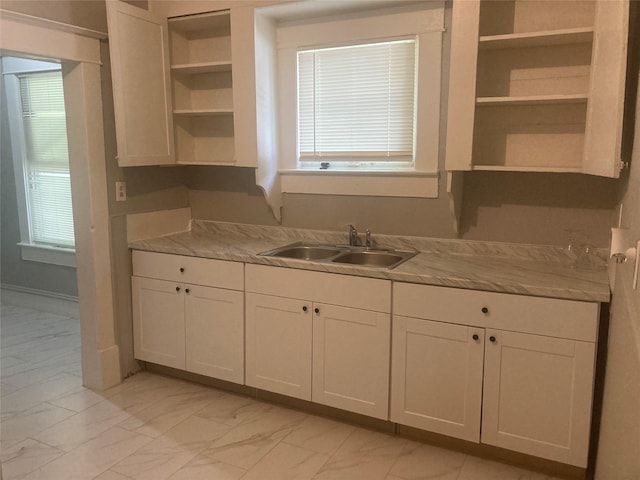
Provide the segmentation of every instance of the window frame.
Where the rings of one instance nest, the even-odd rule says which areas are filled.
[[[426,2],[420,9],[390,9],[371,12],[280,24],[277,28],[279,165],[282,193],[299,193],[437,198],[438,194],[441,99],[442,48],[444,27],[444,1]],[[415,36],[418,53],[415,150],[415,161],[412,166],[353,168],[331,168],[324,170],[302,166],[298,160],[297,103],[297,50],[402,39]]]
[[[22,65],[18,65],[5,71],[5,64],[3,59],[2,78],[5,88],[14,174],[15,180],[20,238],[18,245],[20,247],[22,260],[37,262],[69,267],[76,267],[76,248],[65,247],[33,242],[31,238],[31,230],[29,222],[27,180],[27,164],[24,126],[22,118],[21,95],[19,75],[34,73],[43,73],[57,70],[61,70],[61,65],[42,61],[31,61],[23,59],[18,59]]]
[[[298,168],[320,168],[323,163],[330,164],[329,169],[337,166],[358,170],[366,168],[395,170],[399,166],[413,166],[415,161],[415,143],[417,76],[416,72],[418,43],[414,35],[403,38],[387,39],[380,41],[343,45],[339,47],[303,48],[297,50],[298,68],[297,84],[298,90],[303,82],[307,87],[307,95],[298,95],[297,121],[298,155]],[[375,140],[387,138],[386,149],[380,144],[376,151],[368,150],[362,140],[358,139],[354,142],[359,148],[354,149],[348,140],[335,138],[335,133],[324,135],[322,125],[326,126],[329,119],[333,122],[341,122],[340,116],[345,112],[358,116],[358,121],[366,125],[368,120],[361,110],[341,107],[339,112],[323,113],[322,103],[316,100],[318,91],[339,97],[342,101],[346,101],[345,91],[352,90],[341,81],[339,87],[330,80],[337,72],[342,78],[345,74],[344,68],[336,70],[332,64],[326,71],[316,69],[315,58],[321,59],[336,52],[351,56],[370,48],[375,51],[376,59],[383,59],[386,69],[383,74],[379,75],[375,83],[369,81],[369,87],[384,88],[388,96],[391,92],[401,95],[405,108],[400,116],[395,115],[393,109],[389,108],[388,97],[383,104],[386,109],[385,117],[376,112],[377,123],[385,119],[384,127],[375,131],[379,134]],[[411,62],[411,70],[395,70],[394,78],[389,74],[388,63],[392,58],[398,59],[400,55]],[[391,118],[402,123],[404,128],[395,131],[400,134],[394,138],[390,133]],[[320,123],[320,129],[300,129],[301,118],[305,118],[314,126]],[[302,55],[308,58],[306,70],[301,67],[300,60]],[[332,83],[330,88],[322,88],[323,79]],[[390,54],[390,50],[395,49],[397,44],[402,53]],[[353,128],[353,117],[350,122],[344,125]],[[359,79],[367,81],[362,73],[358,74]],[[326,147],[318,150],[318,142]],[[303,150],[303,142],[311,148]],[[389,150],[389,141],[396,146]],[[365,63],[369,63],[370,57],[364,57]],[[384,50],[384,56],[379,53],[381,46]],[[358,107],[364,105],[358,100]],[[359,84],[349,83],[351,87]],[[380,96],[375,99],[385,98]]]

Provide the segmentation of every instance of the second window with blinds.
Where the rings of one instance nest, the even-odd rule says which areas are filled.
[[[63,79],[59,64],[4,56],[2,60],[3,80],[5,84],[13,158],[20,231],[22,259],[66,266],[75,266],[75,245],[66,122],[63,87]]]
[[[444,6],[442,2],[424,2],[417,11],[415,6],[301,21],[278,27],[278,53],[280,173],[283,192],[298,193],[415,197],[432,198],[438,196],[438,148],[440,132],[440,100],[442,35],[444,30]]]

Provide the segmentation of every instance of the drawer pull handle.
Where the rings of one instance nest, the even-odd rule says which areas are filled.
[[[320,309],[319,308],[315,308],[314,311],[317,315],[318,314],[320,313]]]
[[[185,268],[184,267],[180,267],[180,273],[184,273],[185,272]]]
[[[490,336],[489,340],[490,340],[491,343],[495,343],[496,341],[496,337],[494,336]]]
[[[482,309],[481,310],[483,314],[487,315],[489,313],[489,309],[486,307],[482,307]]]
[[[188,287],[186,290],[185,288],[185,293],[189,294],[190,293],[190,289]]]
[[[303,306],[302,308],[303,312],[307,312],[308,308],[307,306]]]
[[[474,341],[478,341],[479,339],[479,338],[478,334],[474,334],[472,337]]]
[[[180,292],[180,287],[178,286],[175,287],[176,292]]]

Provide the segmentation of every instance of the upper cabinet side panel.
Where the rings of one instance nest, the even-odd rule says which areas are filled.
[[[119,164],[125,166],[169,164],[174,162],[174,149],[171,94],[170,90],[167,27],[166,19],[157,17],[148,11],[119,2],[107,2],[109,29],[109,36],[115,109]]]

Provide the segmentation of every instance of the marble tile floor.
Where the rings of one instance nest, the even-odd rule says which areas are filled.
[[[90,480],[376,480],[553,480],[541,474],[361,428],[180,380],[144,372],[127,379],[122,384],[103,392],[95,392],[81,386],[79,320],[4,305],[1,309],[1,460],[4,480]]]

